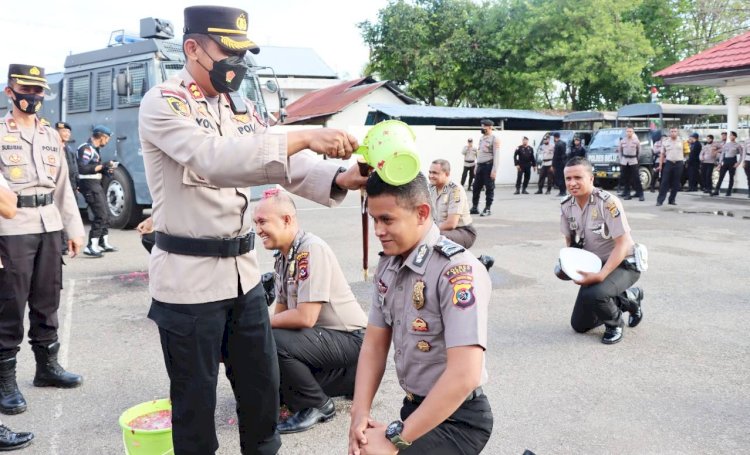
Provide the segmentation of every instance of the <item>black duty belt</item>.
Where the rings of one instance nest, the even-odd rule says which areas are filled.
[[[464,401],[471,401],[476,398],[480,397],[484,395],[482,387],[478,387],[468,395]],[[409,393],[407,393],[406,397],[408,401],[409,401],[415,404],[420,404],[424,401],[425,397],[416,395]]]
[[[190,238],[174,236],[157,231],[155,237],[155,243],[158,248],[164,251],[176,254],[196,256],[221,257],[233,257],[246,254],[254,249],[254,233],[252,232],[242,237],[219,239]]]
[[[494,164],[494,160],[489,160],[491,161],[481,162],[477,164],[480,166],[492,166]]]
[[[45,194],[27,195],[17,195],[17,208],[29,208],[49,205],[53,203],[53,193],[49,193]]]

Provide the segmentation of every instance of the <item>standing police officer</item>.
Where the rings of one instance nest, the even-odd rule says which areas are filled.
[[[112,162],[102,163],[100,149],[107,145],[112,134],[111,130],[107,126],[98,125],[93,128],[91,137],[84,143],[79,146],[77,158],[78,168],[79,188],[87,203],[91,208],[94,215],[94,219],[91,224],[88,243],[84,250],[84,254],[96,257],[102,257],[102,252],[113,252],[118,250],[108,242],[109,216],[109,211],[102,183],[103,173],[112,173],[114,165]]]
[[[561,136],[559,132],[553,133],[554,146],[552,163],[554,170],[555,183],[559,191],[558,197],[562,197],[566,195],[564,175],[563,176],[563,171],[565,164],[567,149],[565,142],[560,139]]]
[[[577,156],[584,158],[586,157],[586,151],[585,147],[581,144],[581,137],[575,136],[573,140],[573,144],[570,151],[568,155],[568,159],[571,159]]]
[[[684,149],[683,142],[678,136],[678,129],[673,127],[670,131],[668,138],[662,138],[662,150],[659,165],[656,171],[661,171],[661,183],[659,192],[657,199],[656,206],[662,206],[669,191],[669,205],[676,205],[676,195],[681,186],[681,178],[684,166]]]
[[[218,448],[214,420],[218,367],[222,357],[237,401],[238,426],[241,447],[244,453],[275,454],[281,445],[276,427],[279,409],[279,368],[251,229],[250,186],[278,182],[297,194],[325,205],[334,205],[344,198],[348,189],[358,188],[365,182],[356,165],[347,169],[299,151],[309,149],[333,158],[348,158],[359,145],[354,137],[341,131],[324,128],[284,133],[269,132],[252,105],[236,93],[247,70],[244,58],[246,51],[258,52],[260,48],[247,37],[248,14],[242,9],[212,6],[193,6],[185,9],[183,46],[186,62],[183,71],[149,90],[142,101],[139,113],[139,130],[148,184],[153,198],[153,225],[156,243],[149,258],[150,292],[153,299],[149,317],[157,323],[169,379],[175,454],[213,454]]]
[[[517,195],[522,188],[523,194],[529,194],[526,190],[530,177],[532,166],[536,173],[536,161],[533,150],[528,144],[528,137],[523,137],[522,144],[518,147],[514,153],[514,164],[517,170],[516,189],[515,194]]]
[[[576,245],[596,255],[602,260],[603,266],[599,272],[594,273],[580,272],[583,278],[574,283],[581,285],[571,317],[571,325],[576,332],[583,333],[604,323],[605,327],[602,343],[613,344],[621,341],[623,324],[622,311],[630,312],[628,325],[635,328],[640,322],[643,315],[641,307],[644,292],[639,288],[630,288],[641,276],[635,265],[634,244],[622,204],[614,195],[594,187],[593,169],[588,159],[574,158],[567,163],[564,171],[570,196],[561,201],[561,231],[568,247]]]
[[[717,156],[720,149],[720,145],[714,142],[714,135],[708,134],[706,145],[702,147],[699,158],[701,163],[700,171],[701,171],[700,179],[703,193],[711,193],[713,189],[713,173],[715,166]]]
[[[703,181],[699,179],[700,173],[702,145],[699,139],[699,134],[695,132],[690,135],[689,144],[690,152],[688,158],[688,187],[687,192],[694,192],[698,191],[698,186],[703,187]]]
[[[740,166],[743,153],[743,148],[740,144],[736,142],[737,136],[737,132],[731,131],[729,135],[729,140],[722,146],[720,159],[721,166],[719,180],[712,196],[718,196],[723,181],[726,174],[729,173],[729,184],[725,196],[731,196],[733,188],[736,169]]]
[[[626,136],[620,140],[618,147],[618,152],[620,156],[621,173],[624,190],[622,195],[626,201],[632,199],[630,192],[631,184],[635,188],[636,192],[635,196],[639,198],[639,201],[644,201],[644,197],[643,190],[639,175],[639,168],[638,164],[640,151],[640,142],[632,127],[626,127]]]
[[[68,176],[67,163],[59,136],[48,124],[37,117],[44,99],[44,89],[48,89],[43,67],[12,63],[9,67],[8,84],[3,91],[13,103],[12,111],[0,121],[0,140],[2,144],[0,155],[0,171],[17,197],[17,212],[14,218],[0,222],[0,260],[5,266],[0,283],[0,413],[17,414],[26,411],[27,404],[16,383],[16,355],[23,339],[25,306],[28,300],[30,326],[28,335],[37,366],[33,384],[39,387],[50,386],[67,388],[80,386],[82,377],[67,372],[58,364],[57,357],[60,346],[57,335],[58,323],[57,313],[62,283],[61,238],[60,230],[65,228],[69,238],[69,249],[74,257],[80,250],[84,229]]]
[[[499,163],[500,140],[492,132],[494,124],[493,120],[483,119],[481,122],[482,135],[479,141],[476,174],[473,189],[471,214],[479,214],[478,207],[482,187],[484,187],[486,192],[485,199],[486,197],[485,207],[480,216],[487,216],[491,215],[491,208],[494,198],[495,182],[497,167]]]
[[[552,165],[554,154],[554,145],[550,143],[550,136],[546,135],[543,140],[541,147],[542,163],[539,173],[538,191],[534,194],[541,194],[544,186],[545,178],[547,181],[547,189],[546,194],[550,194],[554,178],[554,169]]]
[[[281,434],[306,431],[319,422],[334,418],[335,408],[331,396],[353,395],[358,358],[367,321],[367,317],[354,296],[334,253],[323,240],[299,228],[294,202],[288,195],[276,189],[266,191],[263,199],[255,208],[253,218],[257,233],[266,249],[276,249],[275,274],[276,307],[271,323],[278,353],[281,380],[280,399],[294,414],[278,426]]]
[[[69,144],[71,136],[71,128],[69,124],[65,122],[56,122],[55,127],[59,135],[64,148],[66,159],[67,160],[69,176],[74,195],[75,195],[77,188],[78,173],[77,160],[77,153]],[[62,232],[62,254],[65,255],[68,253],[67,244],[68,239],[64,229]]]
[[[485,352],[487,345],[487,317],[491,286],[488,273],[474,257],[461,247],[442,236],[432,220],[427,183],[421,172],[413,181],[397,188],[384,182],[377,173],[373,173],[367,183],[369,212],[374,220],[375,233],[384,248],[374,279],[376,286],[366,334],[359,360],[349,435],[349,454],[479,454],[491,436],[493,421],[490,405],[481,387],[486,381]],[[400,418],[387,425],[372,421],[370,414],[373,400],[382,379],[391,342],[393,342],[395,366],[399,383],[405,393]]]
[[[476,166],[477,152],[477,148],[473,146],[473,140],[469,138],[466,146],[462,150],[462,154],[464,157],[464,165],[461,180],[461,186],[464,186],[467,175],[468,177],[468,183],[466,187],[468,189],[472,188],[474,177],[474,171]]]

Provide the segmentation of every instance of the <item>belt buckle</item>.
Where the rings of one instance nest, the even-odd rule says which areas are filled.
[[[35,194],[34,197],[34,206],[37,207],[42,206],[44,203],[44,195],[42,194]]]

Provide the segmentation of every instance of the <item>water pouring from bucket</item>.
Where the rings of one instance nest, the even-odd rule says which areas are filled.
[[[362,155],[367,163],[377,172],[382,180],[391,185],[397,186],[405,184],[414,179],[420,170],[420,163],[413,130],[406,123],[396,120],[387,120],[377,124],[369,130],[361,145],[354,153]]]

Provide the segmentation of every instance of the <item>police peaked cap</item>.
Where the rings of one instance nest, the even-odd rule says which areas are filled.
[[[202,34],[210,37],[225,50],[232,52],[250,51],[256,55],[260,50],[257,44],[247,38],[248,16],[244,10],[237,8],[214,6],[191,6],[184,9],[184,34]]]
[[[45,75],[44,67],[30,65],[18,64],[9,64],[8,79],[15,82],[20,85],[40,86],[46,89],[49,89]]]
[[[67,129],[72,131],[72,129],[70,125],[66,122],[56,122],[55,124],[55,128],[58,129]]]

